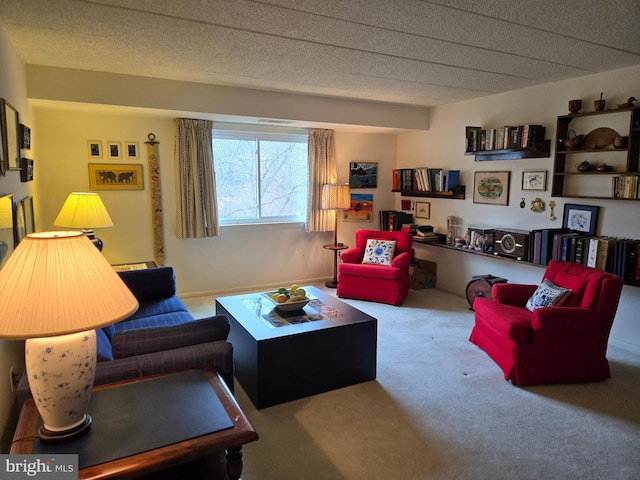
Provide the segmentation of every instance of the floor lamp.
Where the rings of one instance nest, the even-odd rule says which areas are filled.
[[[100,251],[102,251],[103,245],[102,239],[96,238],[93,229],[96,228],[105,228],[113,226],[113,222],[110,217],[99,195],[95,193],[75,192],[71,192],[65,201],[54,222],[54,226],[73,229],[81,229]]]
[[[334,254],[333,280],[326,282],[326,286],[330,288],[336,288],[338,283],[337,278],[337,264],[338,252],[345,247],[337,242],[338,211],[344,209],[350,208],[350,193],[348,185],[327,184],[323,186],[321,204],[321,209],[334,210],[335,217],[334,230],[334,239],[333,244],[324,245],[323,248],[332,250]]]
[[[38,433],[42,439],[52,441],[70,438],[86,430],[91,423],[91,417],[86,413],[94,381],[96,361],[96,338],[95,329],[118,321],[131,315],[138,307],[137,300],[102,254],[82,232],[57,231],[30,234],[23,238],[0,271],[0,339],[26,339],[25,348],[26,373],[34,400],[43,422]]]

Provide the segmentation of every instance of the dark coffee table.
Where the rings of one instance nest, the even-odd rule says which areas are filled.
[[[313,287],[305,287],[307,294],[313,300],[302,310],[281,313],[268,298],[259,293],[216,298],[216,313],[227,315],[231,323],[229,339],[234,349],[235,376],[256,407],[262,408],[359,383],[376,379],[377,331],[378,320]]]

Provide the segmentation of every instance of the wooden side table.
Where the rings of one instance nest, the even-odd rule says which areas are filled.
[[[94,420],[91,428],[77,437],[64,442],[42,442],[36,433],[40,419],[33,400],[27,400],[22,407],[10,454],[79,454],[79,479],[128,479],[164,470],[170,467],[206,457],[218,451],[226,451],[228,479],[238,480],[242,470],[242,445],[259,439],[257,434],[215,369],[208,368],[165,375],[135,379],[95,388],[88,409]]]
[[[336,288],[338,283],[337,278],[337,266],[338,252],[350,248],[346,245],[341,243],[333,243],[329,244],[324,244],[322,248],[333,251],[334,257],[333,279],[325,283],[326,286],[330,288]]]

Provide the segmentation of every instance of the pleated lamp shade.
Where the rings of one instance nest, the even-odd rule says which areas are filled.
[[[0,338],[13,339],[23,339],[54,336],[90,330],[110,324],[130,316],[138,307],[137,300],[105,258],[82,232],[71,232],[57,231],[29,234],[23,239],[0,271]]]
[[[327,184],[323,186],[321,204],[322,209],[348,209],[350,206],[350,195],[349,186],[347,185]]]
[[[94,193],[76,192],[72,192],[67,198],[54,222],[54,226],[77,229],[85,229],[104,228],[113,226],[113,222],[102,201],[98,194]]]

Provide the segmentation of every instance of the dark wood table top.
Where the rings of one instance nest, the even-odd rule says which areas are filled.
[[[198,436],[182,439],[169,444],[80,469],[78,479],[130,478],[154,472],[210,455],[217,451],[227,451],[227,459],[230,460],[229,451],[234,451],[233,460],[236,464],[230,467],[239,474],[242,469],[239,452],[243,445],[258,439],[258,435],[215,369],[209,368],[202,371],[191,371],[168,375],[140,378],[94,388],[94,397],[99,391],[145,382],[163,381],[163,388],[171,390],[171,382],[176,381],[175,390],[166,393],[178,407],[188,396],[188,392],[183,391],[185,378],[190,378],[193,384],[201,384],[196,387],[201,389],[203,384],[209,384],[227,416],[219,425],[223,428],[209,433],[203,433],[208,428],[198,424],[197,418],[191,420],[196,426],[192,429]],[[36,434],[40,419],[33,400],[27,400],[22,408],[10,452],[12,454],[29,454],[37,452],[80,453],[82,442],[94,442],[98,448],[121,448],[123,443],[131,442],[133,435],[128,438],[90,438],[94,432],[97,436],[100,430],[95,419],[88,437],[83,435],[68,443],[62,442],[58,443],[42,442]],[[137,436],[151,436],[153,431],[148,429],[150,418],[154,417],[161,422],[164,414],[158,398],[138,398],[134,395],[127,399],[130,408],[121,409],[117,423],[132,431],[143,432]],[[193,374],[202,373],[202,382],[193,381]],[[185,427],[182,435],[189,437],[189,427]],[[68,451],[73,442],[80,442],[73,447],[77,451]],[[205,403],[200,408],[209,408]],[[159,427],[159,436],[164,435]]]

